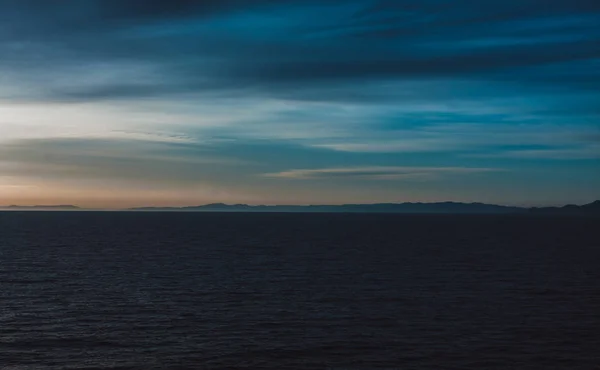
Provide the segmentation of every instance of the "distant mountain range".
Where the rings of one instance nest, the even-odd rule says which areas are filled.
[[[220,203],[194,206],[178,207],[143,207],[129,209],[135,211],[169,211],[224,212],[333,212],[356,213],[408,213],[415,214],[419,213],[430,214],[440,213],[449,214],[498,214],[521,213],[552,214],[600,214],[600,201],[596,201],[582,206],[570,205],[559,207],[527,208],[478,203],[443,202],[433,203],[390,203],[368,204],[320,205],[275,205],[271,206],[259,205],[235,204],[231,205]]]
[[[0,209],[19,210],[77,210],[82,209],[78,207],[73,205],[41,205],[27,206],[13,205],[9,205],[11,206],[6,206],[4,207],[0,206]]]
[[[195,206],[179,207],[150,207],[134,208],[130,210],[138,211],[208,211],[213,212],[217,211],[228,212],[332,212],[375,213],[513,213],[523,210],[519,208],[478,203],[469,203],[442,202],[444,203],[390,203],[366,204],[322,205],[258,205],[236,204],[230,205],[219,203]]]
[[[562,207],[535,207],[531,208],[507,206],[479,203],[442,202],[432,203],[389,203],[367,204],[321,205],[257,205],[216,203],[203,205],[179,207],[141,207],[126,209],[126,211],[167,211],[180,212],[184,211],[191,212],[292,212],[303,213],[307,212],[324,213],[330,212],[337,213],[395,213],[418,214],[524,214],[575,215],[600,215],[600,200],[580,206],[576,205],[566,205]],[[27,206],[11,205],[3,207],[0,206],[0,210],[49,210],[66,211],[89,210],[72,205],[41,205]]]
[[[562,207],[550,207],[536,208],[536,207],[528,209],[531,213],[556,214],[591,214],[600,215],[600,200],[597,200],[591,203],[579,206],[575,205],[566,205]]]

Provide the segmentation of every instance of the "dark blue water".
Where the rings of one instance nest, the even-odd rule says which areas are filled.
[[[593,369],[600,368],[600,224],[599,219],[513,216],[433,216],[330,214],[86,213],[0,212],[0,369]]]

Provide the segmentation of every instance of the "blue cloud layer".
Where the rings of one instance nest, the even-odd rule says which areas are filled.
[[[430,179],[429,192],[422,197],[442,198],[499,196],[495,201],[524,201],[540,193],[539,186],[550,188],[540,200],[566,201],[574,194],[590,200],[600,195],[594,189],[600,182],[600,3],[583,0],[466,1],[282,0],[213,0],[195,1],[81,0],[73,3],[29,0],[0,0],[0,71],[4,80],[0,95],[4,105],[61,106],[67,111],[75,106],[123,108],[123,116],[105,124],[110,137],[95,138],[79,129],[65,147],[66,124],[56,119],[42,123],[53,129],[38,137],[11,135],[0,154],[0,161],[20,162],[20,169],[47,166],[44,177],[61,170],[64,177],[127,178],[126,158],[149,170],[142,175],[153,182],[168,177],[175,183],[201,181],[250,188],[259,193],[277,194],[276,199],[292,199],[295,189],[285,177],[264,174],[312,174],[303,182],[317,201],[341,185],[353,189],[350,194],[374,194],[401,199],[408,190],[392,183],[406,179],[395,172],[380,185],[372,176],[346,176],[357,168],[498,168],[475,179],[438,176]],[[119,160],[89,153],[91,141],[95,148],[119,148]],[[136,122],[131,112],[157,113],[151,124]],[[61,146],[62,153],[54,163],[46,159]],[[179,143],[163,144],[164,137],[181,139]],[[13,175],[27,176],[27,170],[13,171]],[[103,170],[85,169],[91,163]],[[78,125],[91,125],[84,119]]]

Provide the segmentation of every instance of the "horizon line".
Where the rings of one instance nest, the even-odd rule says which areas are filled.
[[[188,211],[200,208],[210,208],[211,206],[228,207],[240,207],[257,208],[262,207],[266,208],[287,207],[305,208],[316,207],[372,206],[383,205],[433,205],[450,204],[491,206],[509,208],[533,209],[538,208],[551,208],[569,206],[581,206],[600,201],[600,200],[594,200],[582,203],[566,203],[534,206],[530,205],[516,205],[497,203],[487,203],[478,201],[468,202],[448,200],[444,201],[424,202],[419,201],[397,202],[357,203],[323,204],[260,204],[238,203],[225,203],[221,202],[201,204],[194,204],[178,206],[166,205],[162,206],[146,205],[127,207],[94,207],[80,206],[73,204],[40,204],[22,205],[16,204],[0,206],[0,211],[69,211],[73,212],[80,211],[149,211],[153,210]]]

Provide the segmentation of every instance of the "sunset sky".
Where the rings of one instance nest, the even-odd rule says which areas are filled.
[[[581,204],[600,198],[600,0],[493,0],[489,1],[441,0],[216,0],[206,1],[88,0],[66,1],[36,0],[0,0],[0,204],[74,204],[86,207],[177,206],[217,202],[260,204],[325,204],[456,200],[520,205]]]

